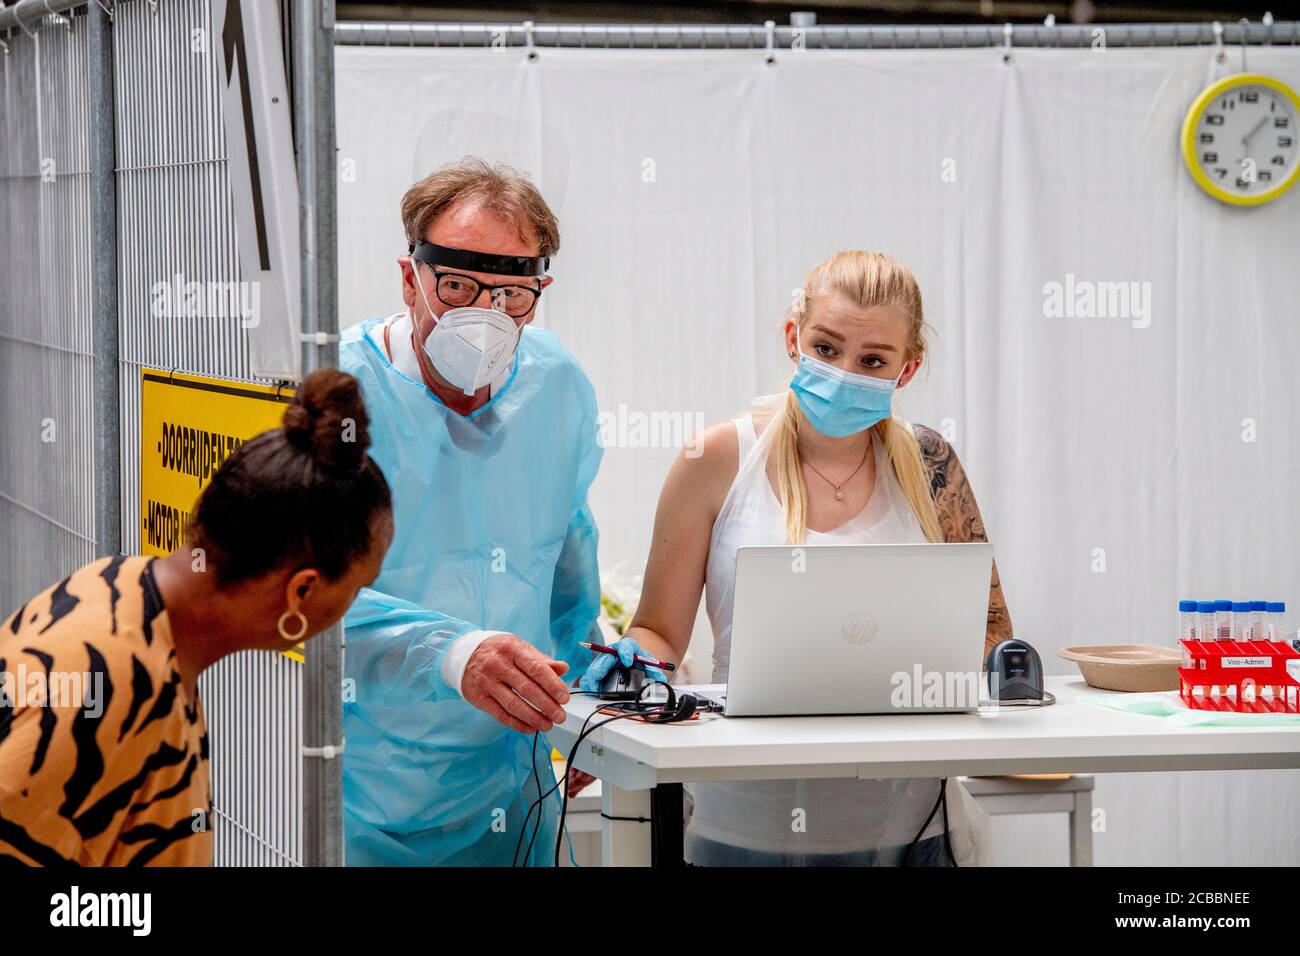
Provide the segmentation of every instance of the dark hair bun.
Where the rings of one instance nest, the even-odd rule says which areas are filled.
[[[284,415],[283,427],[286,438],[292,446],[310,455],[321,468],[334,472],[351,473],[359,471],[366,461],[366,452],[370,445],[368,429],[369,420],[357,381],[351,376],[334,368],[324,368],[313,372],[304,380]]]

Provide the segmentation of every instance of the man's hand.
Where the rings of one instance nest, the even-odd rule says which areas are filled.
[[[566,716],[562,706],[571,696],[560,677],[568,671],[568,664],[548,657],[515,635],[503,634],[485,639],[468,659],[462,679],[461,690],[465,700],[487,713],[506,726],[523,733],[549,732],[555,723],[562,723]]]

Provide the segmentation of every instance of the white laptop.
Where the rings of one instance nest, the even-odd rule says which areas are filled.
[[[993,553],[988,543],[742,547],[738,549],[729,677],[724,699],[726,716],[868,714],[972,711],[978,707]]]

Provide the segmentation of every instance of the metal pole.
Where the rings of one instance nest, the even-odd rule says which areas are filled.
[[[338,365],[336,180],[333,52],[334,0],[300,0],[292,7],[294,120],[300,207],[301,271],[301,301],[304,377],[316,368]],[[342,707],[343,649],[341,624],[306,643],[303,697],[303,862],[310,867],[343,865],[342,770]]]
[[[335,28],[335,42],[341,45],[473,47],[495,45],[561,48],[706,49],[765,49],[768,35],[763,25],[554,24],[410,22],[343,22]],[[937,25],[823,25],[795,23],[773,27],[774,48],[789,49],[798,30],[805,49],[927,49],[1004,46],[1004,24],[977,24],[959,28]],[[1152,47],[1214,45],[1216,41],[1213,22],[1185,23],[1016,24],[1012,44],[1016,48],[1041,46],[1091,48],[1102,33],[1106,47]],[[1272,23],[1222,23],[1224,43],[1293,44],[1300,40],[1300,21],[1281,21]]]
[[[86,9],[88,36],[89,160],[91,216],[91,291],[93,359],[94,473],[94,536],[96,557],[121,553],[120,395],[120,354],[116,201],[116,173],[113,34],[111,17],[99,4],[91,2]]]

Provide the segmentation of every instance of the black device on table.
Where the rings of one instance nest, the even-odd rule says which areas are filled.
[[[643,668],[635,667],[630,668],[619,665],[611,669],[602,680],[598,696],[603,700],[615,700],[619,701],[638,700],[645,686],[646,673]]]
[[[1026,642],[1018,639],[1011,639],[1000,642],[990,652],[987,659],[988,687],[991,700],[1000,705],[1039,705],[1055,703],[1055,697],[1044,690],[1044,677],[1040,657],[1034,648]]]

